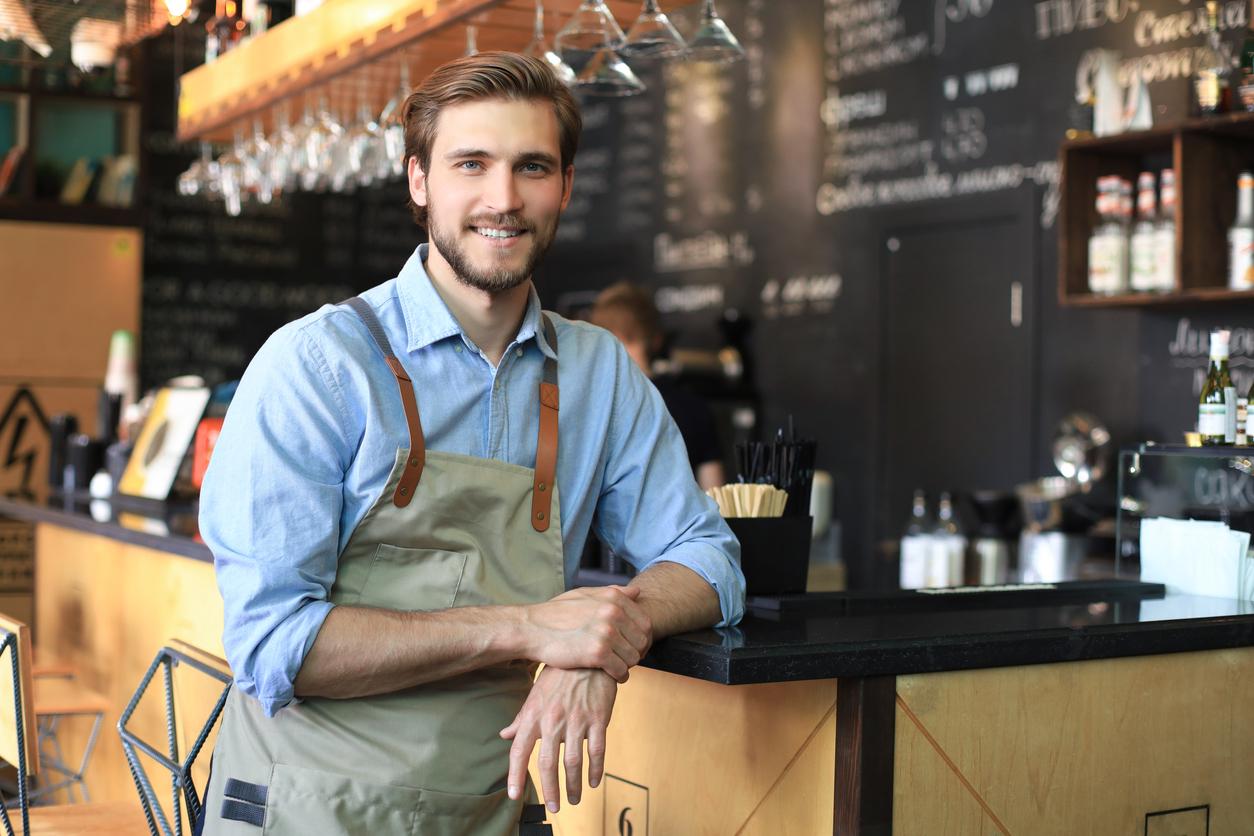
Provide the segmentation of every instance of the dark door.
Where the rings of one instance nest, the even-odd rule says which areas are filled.
[[[1036,213],[1024,196],[1007,197],[999,203],[956,212],[944,220],[882,227],[883,354],[879,443],[880,481],[877,491],[877,533],[880,540],[897,538],[908,517],[912,490],[925,489],[934,515],[937,492],[1009,488],[1030,478],[1037,430],[1034,387],[1034,340]]]

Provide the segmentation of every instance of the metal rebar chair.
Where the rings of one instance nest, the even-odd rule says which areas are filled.
[[[85,774],[95,748],[104,717],[111,705],[106,697],[82,685],[75,676],[48,674],[39,671],[34,674],[33,705],[37,727],[37,739],[42,769],[47,782],[40,782],[29,791],[30,800],[36,801],[64,789],[67,802],[73,802],[76,789],[82,802],[90,801]],[[86,742],[76,764],[71,764],[63,753],[59,733],[61,722],[74,717],[90,718],[92,725]]]
[[[144,816],[137,805],[113,802],[89,804],[72,804],[30,808],[29,777],[39,773],[41,768],[36,738],[35,687],[31,669],[30,629],[24,624],[0,615],[0,671],[4,669],[3,658],[8,656],[10,678],[0,677],[0,757],[15,768],[17,773],[17,798],[20,811],[20,830],[14,827],[8,804],[0,796],[0,822],[6,835],[59,836],[130,833],[142,831]]]
[[[152,836],[183,836],[185,818],[190,833],[201,812],[201,797],[193,783],[191,769],[223,710],[233,679],[226,661],[180,641],[173,641],[158,652],[119,720],[118,729],[134,782],[142,804],[149,831]],[[184,754],[180,754],[179,737],[174,695],[174,671],[179,668],[193,670],[222,685],[212,709]],[[142,739],[129,725],[135,712],[159,668],[163,673],[166,740],[155,745]],[[170,808],[168,813],[163,807],[144,766],[141,754],[170,773]]]

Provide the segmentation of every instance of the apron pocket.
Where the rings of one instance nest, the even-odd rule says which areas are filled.
[[[405,548],[382,543],[377,546],[370,570],[359,599],[363,605],[406,611],[431,611],[453,608],[461,582],[468,556],[463,553],[433,549]]]
[[[333,773],[277,763],[273,765],[266,806],[263,836],[469,836],[473,834],[506,834],[516,830],[519,813],[518,804],[509,800],[505,790],[485,795],[464,795],[368,782]]]
[[[518,832],[522,803],[509,800],[506,789],[484,795],[465,795],[426,790],[420,791],[422,797],[416,819],[415,835],[421,836],[515,836]]]

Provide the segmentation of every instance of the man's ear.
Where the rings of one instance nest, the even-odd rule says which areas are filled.
[[[567,167],[563,173],[563,194],[561,204],[562,212],[566,209],[572,195],[573,181],[575,168],[572,164]]]
[[[407,162],[407,173],[410,196],[417,206],[426,207],[428,203],[426,176],[420,166],[417,156],[411,156]]]

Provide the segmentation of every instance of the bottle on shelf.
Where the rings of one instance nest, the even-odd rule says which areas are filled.
[[[1237,217],[1228,234],[1230,255],[1229,260],[1229,288],[1236,290],[1247,290],[1254,289],[1254,173],[1243,171],[1238,178],[1238,198]]]
[[[1096,203],[1099,222],[1089,241],[1089,289],[1094,294],[1113,295],[1125,292],[1128,287],[1128,235],[1123,220],[1122,179],[1116,176],[1100,177],[1097,184],[1098,192]]]
[[[1236,429],[1234,442],[1236,446],[1248,446],[1249,442],[1248,427],[1248,406],[1249,402],[1248,393],[1242,395],[1238,389],[1236,413]]]
[[[1236,394],[1229,371],[1229,330],[1214,330],[1210,336],[1210,357],[1207,374],[1199,400],[1198,432],[1203,446],[1211,446],[1235,443],[1236,408]]]
[[[900,557],[899,586],[904,589],[916,589],[927,586],[927,573],[930,556],[930,545],[932,524],[927,510],[926,493],[922,490],[916,490],[913,496],[910,520],[901,540]]]
[[[235,0],[216,0],[215,13],[206,24],[207,35],[205,49],[205,63],[210,63],[233,48],[241,39],[246,28],[239,5]]]
[[[1158,270],[1156,178],[1152,172],[1146,171],[1139,174],[1136,222],[1129,239],[1130,253],[1130,289],[1135,292],[1150,292],[1158,289]]]
[[[940,494],[938,502],[937,521],[931,536],[927,583],[928,587],[947,587],[962,586],[964,578],[966,540],[961,534],[956,521],[951,495],[946,492]]]
[[[1219,0],[1206,0],[1207,31],[1204,43],[1195,56],[1193,81],[1195,108],[1200,116],[1208,116],[1223,113],[1229,109],[1231,60],[1219,29]]]
[[[1245,399],[1247,404],[1246,419],[1246,423],[1244,428],[1245,442],[1248,445],[1254,443],[1254,416],[1248,408],[1249,401],[1254,400],[1254,381],[1252,381],[1250,388],[1246,395]]]
[[[1168,293],[1176,290],[1176,218],[1176,191],[1174,170],[1169,168],[1163,170],[1160,175],[1160,208],[1155,233],[1155,273],[1154,291]]]
[[[254,7],[251,15],[246,12],[251,37],[255,37],[267,31],[292,16],[292,0],[249,0],[249,4]]]
[[[1240,105],[1248,112],[1254,112],[1254,19],[1250,19],[1239,57],[1239,80],[1238,97]]]

